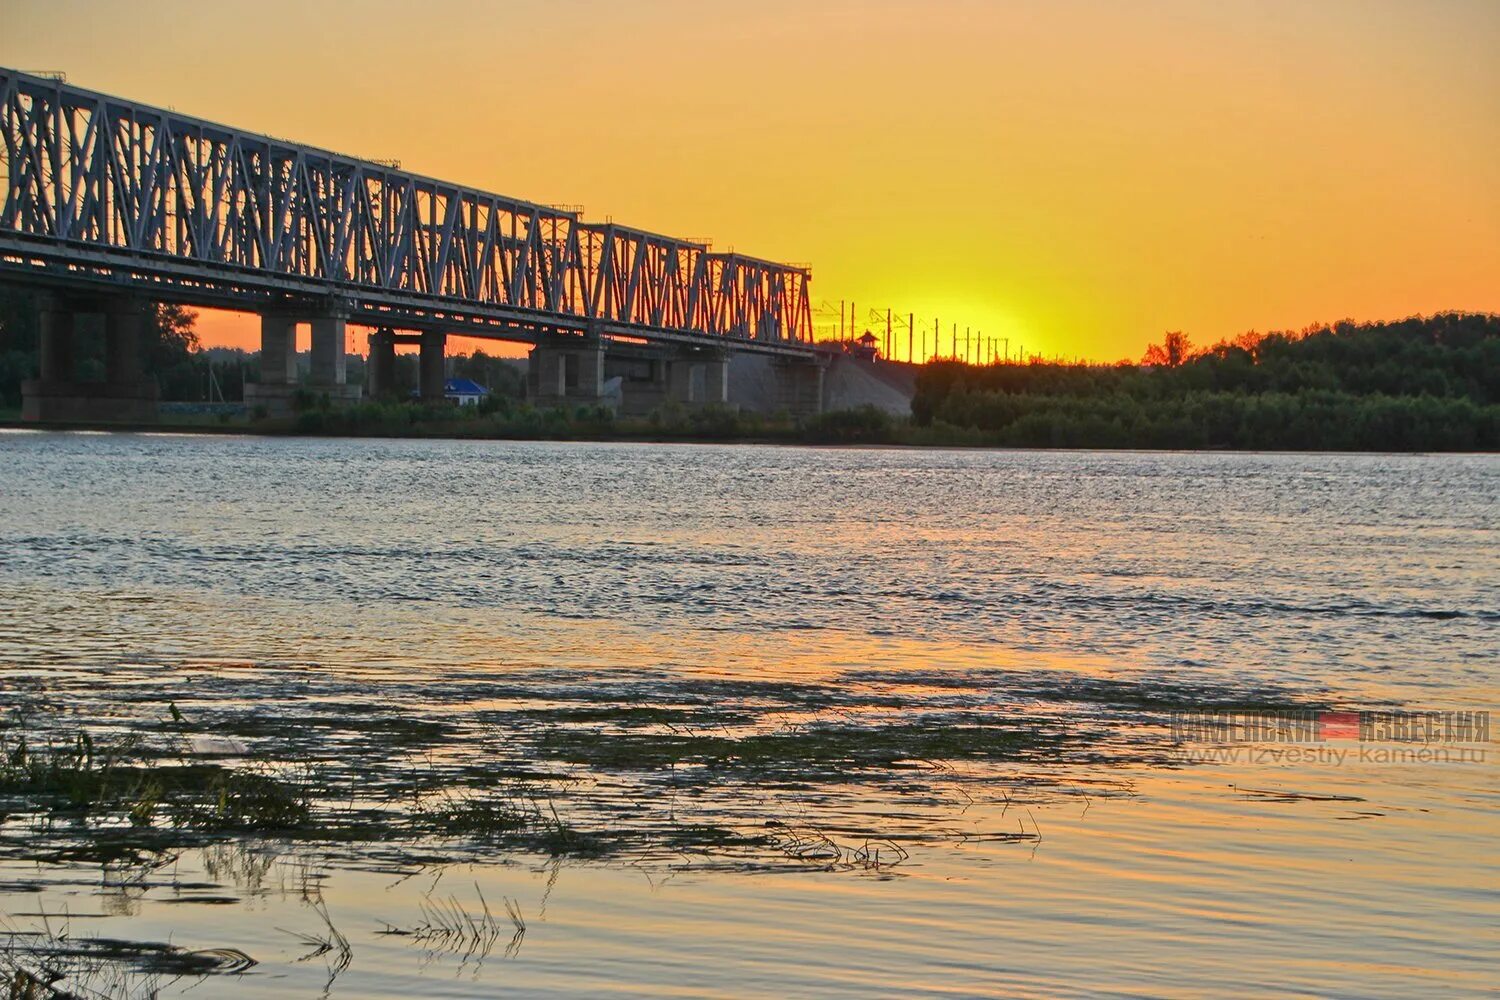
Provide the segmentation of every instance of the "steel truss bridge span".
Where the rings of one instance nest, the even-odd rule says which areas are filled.
[[[153,298],[260,311],[288,299],[325,301],[358,323],[532,340],[546,333],[583,331],[807,356],[813,339],[808,268],[779,264],[615,224],[585,222],[576,212],[479,191],[363,160],[240,130],[0,67],[0,276],[68,288],[134,288]]]

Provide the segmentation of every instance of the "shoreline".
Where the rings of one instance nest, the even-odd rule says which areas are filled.
[[[411,433],[394,433],[371,430],[354,433],[325,430],[299,430],[295,426],[82,422],[31,422],[8,418],[0,419],[0,432],[231,436],[274,438],[488,441],[619,444],[670,444],[737,445],[856,449],[997,451],[1012,452],[1096,452],[1157,454],[1370,455],[1422,455],[1489,456],[1500,455],[1500,450],[1416,450],[1264,449],[1227,447],[1175,448],[997,444],[957,441],[821,440],[795,436],[676,434],[668,432],[653,434],[504,435],[417,430]]]

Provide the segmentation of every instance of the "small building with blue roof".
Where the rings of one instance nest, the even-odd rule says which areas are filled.
[[[489,389],[467,378],[450,378],[445,380],[444,387],[444,395],[446,399],[453,401],[460,405],[476,405],[489,394]]]

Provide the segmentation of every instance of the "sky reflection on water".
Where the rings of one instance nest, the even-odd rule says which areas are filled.
[[[262,963],[245,976],[213,980],[222,996],[318,995],[329,969],[280,928],[318,929],[309,895],[320,895],[354,950],[333,995],[601,995],[1410,995],[1481,995],[1500,956],[1495,764],[1260,759],[1191,764],[1169,742],[1162,708],[1141,709],[1139,692],[1201,700],[1274,697],[1305,705],[1493,708],[1499,688],[1500,550],[1495,540],[1500,461],[1477,457],[1009,453],[0,434],[0,660],[7,702],[123,727],[176,705],[193,718],[227,724],[250,712],[424,718],[452,727],[444,743],[421,752],[457,763],[478,754],[533,753],[527,713],[590,704],[712,707],[730,735],[836,722],[876,728],[918,718],[1055,720],[1115,762],[969,761],[945,771],[765,789],[744,778],[699,782],[552,760],[587,777],[570,805],[620,824],[799,821],[845,836],[909,834],[910,860],[894,869],[743,871],[652,850],[598,863],[509,854],[421,872],[261,844],[277,889],[253,886],[190,850],[142,890],[100,884],[98,868],[0,863],[12,926],[67,905],[77,933],[240,948]],[[412,925],[428,890],[476,907],[513,899],[528,927],[512,956],[431,953],[380,924]],[[1280,801],[1245,789],[1289,790],[1344,799]],[[19,892],[23,880],[61,883],[41,893]],[[968,835],[1017,830],[1015,842]]]

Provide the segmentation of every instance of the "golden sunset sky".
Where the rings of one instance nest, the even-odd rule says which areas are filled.
[[[1176,0],[925,2],[506,0],[502,2],[98,2],[0,0],[0,65],[66,72],[71,83],[351,154],[400,160],[406,168],[533,201],[584,205],[588,215],[686,237],[712,237],[716,247],[814,266],[814,300],[874,307],[971,326],[1050,356],[1136,357],[1166,329],[1184,329],[1199,343],[1253,329],[1299,328],[1317,320],[1393,318],[1448,309],[1500,311],[1500,3],[1495,0]],[[204,314],[205,341],[258,347],[255,318]]]

